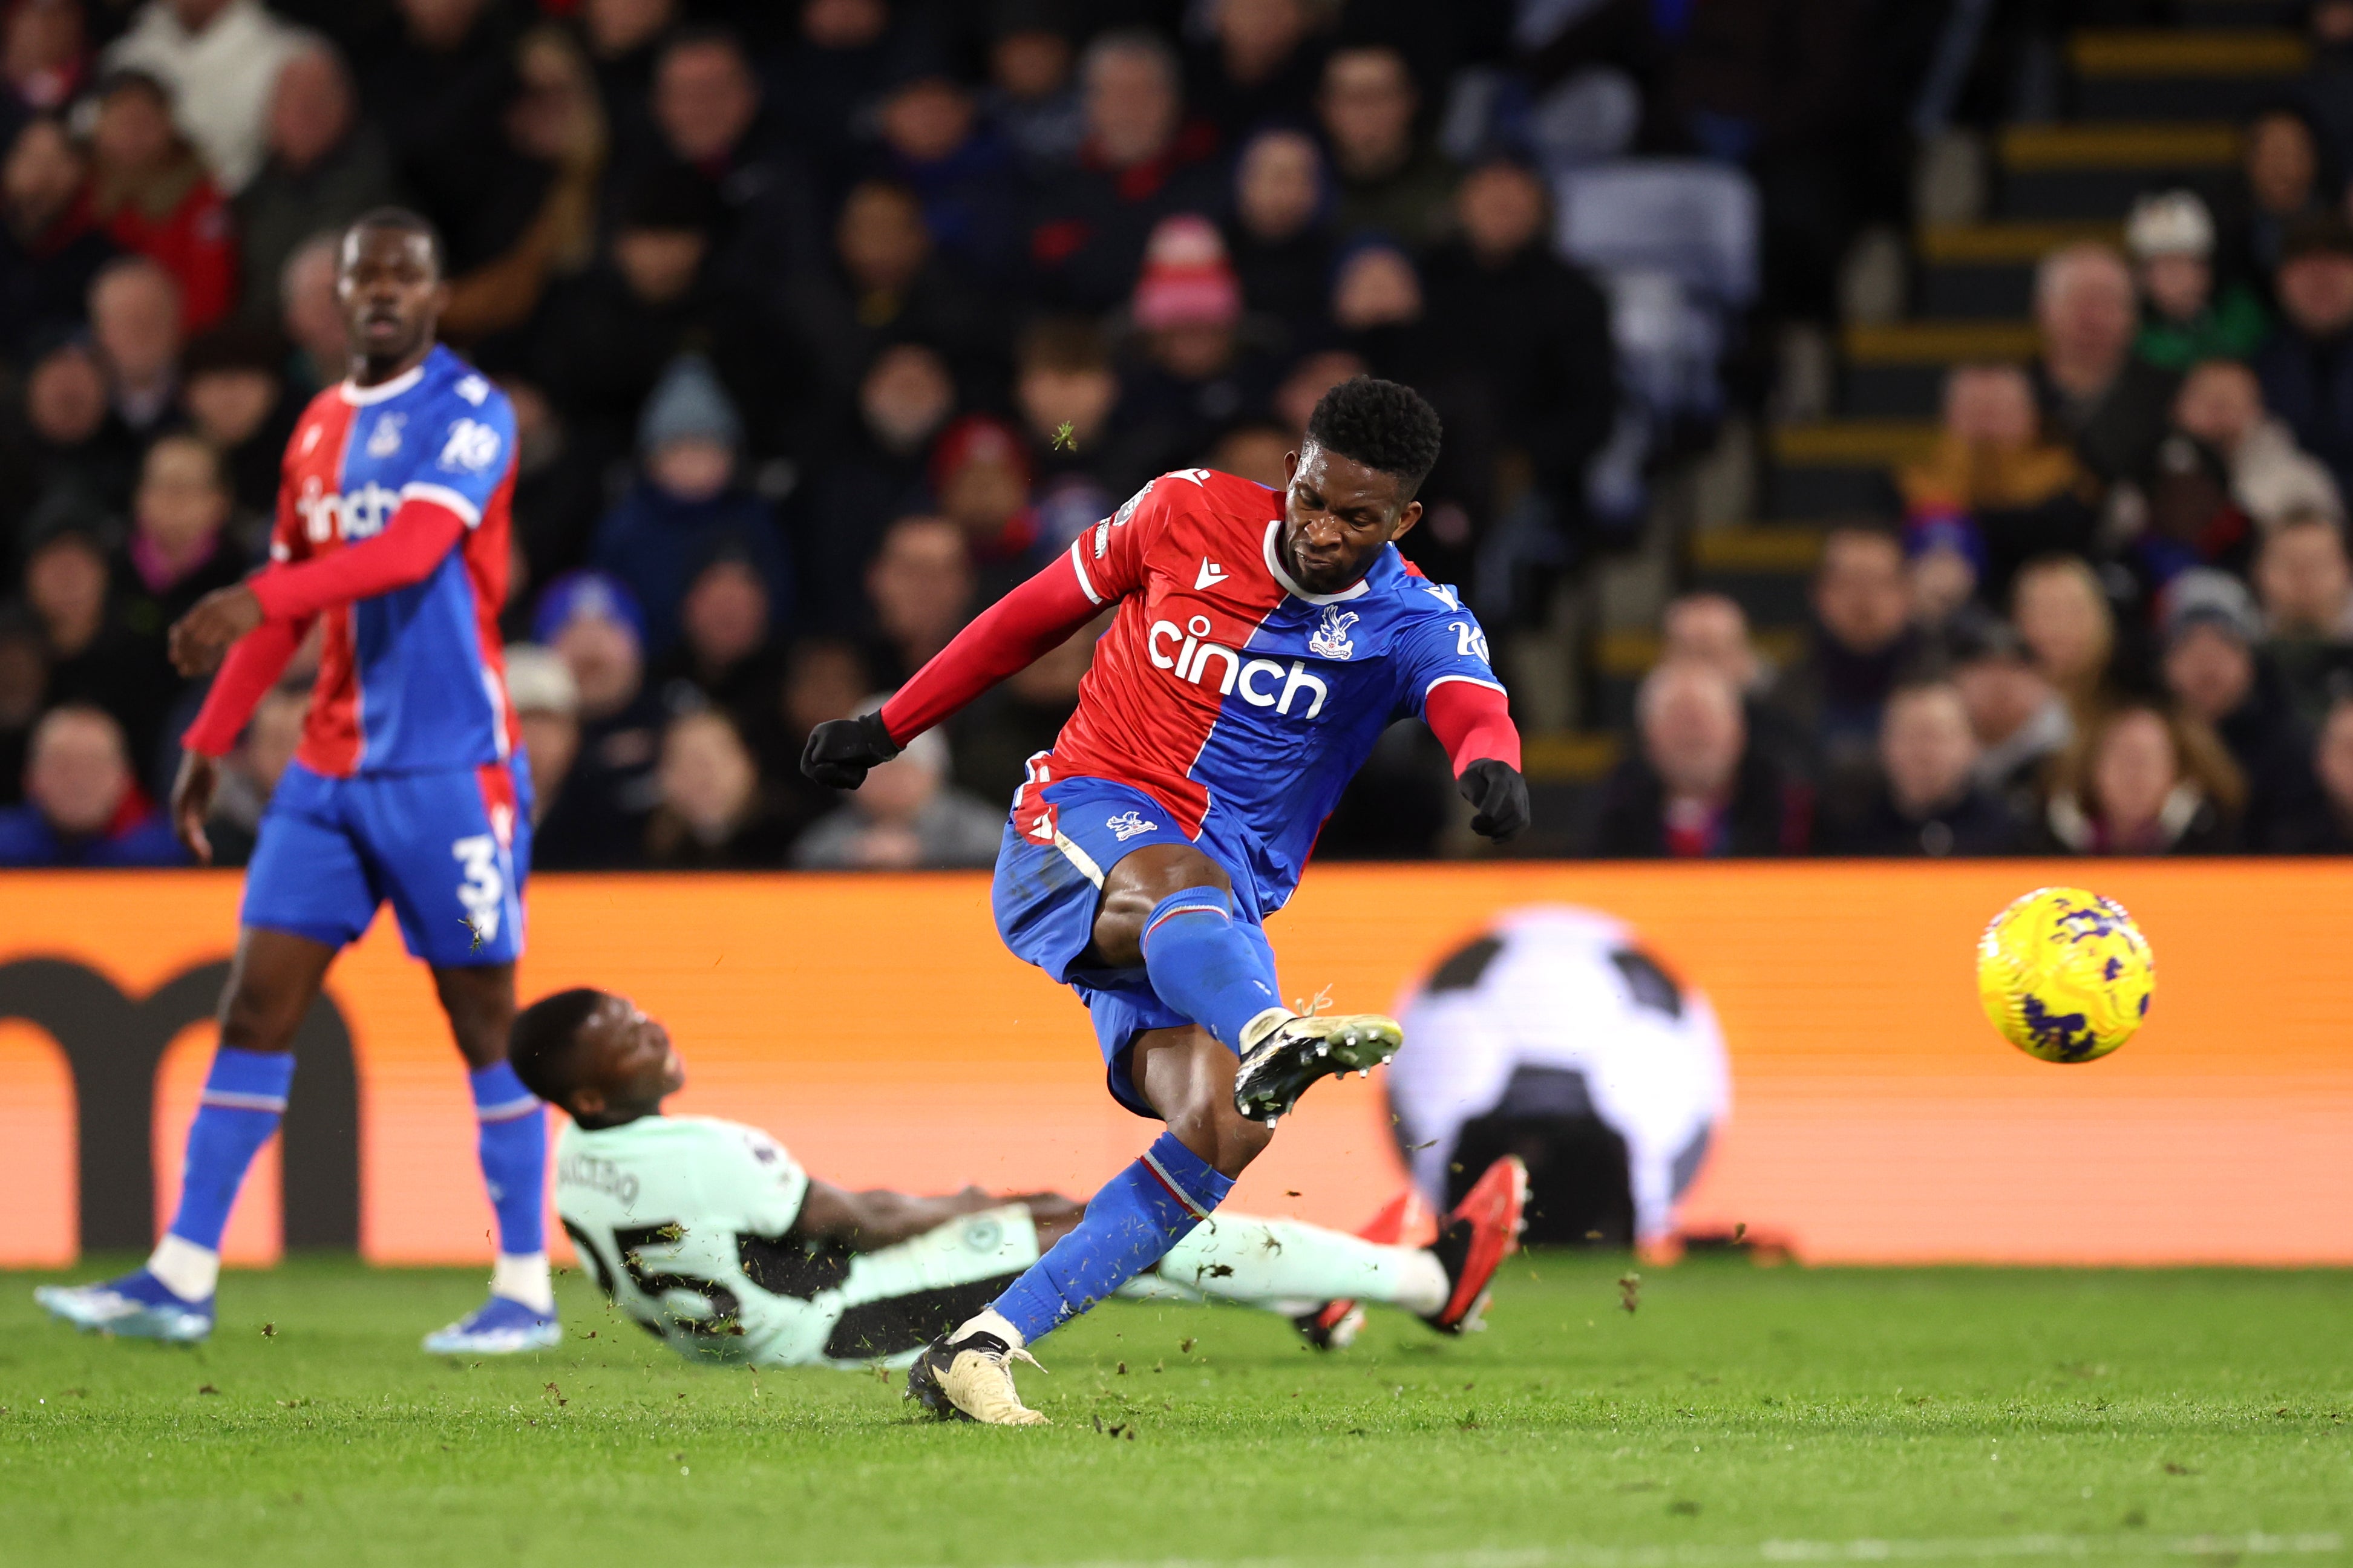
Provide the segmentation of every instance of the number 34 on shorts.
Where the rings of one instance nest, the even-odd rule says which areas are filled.
[[[530,858],[529,818],[508,764],[337,777],[321,775],[296,763],[288,766],[264,817],[247,881],[244,924],[286,931],[339,948],[359,938],[384,902],[391,901],[410,953],[438,968],[513,963],[523,947],[522,894]]]

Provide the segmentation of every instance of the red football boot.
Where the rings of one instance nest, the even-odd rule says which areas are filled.
[[[1457,1334],[1480,1326],[1490,1282],[1501,1262],[1517,1249],[1528,1183],[1526,1168],[1517,1156],[1506,1156],[1491,1165],[1446,1219],[1437,1240],[1429,1247],[1444,1268],[1452,1288],[1444,1309],[1423,1320],[1439,1331]]]

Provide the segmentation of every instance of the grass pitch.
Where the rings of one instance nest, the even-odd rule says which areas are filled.
[[[570,1337],[561,1352],[472,1364],[423,1356],[417,1339],[480,1300],[477,1271],[375,1271],[322,1259],[227,1279],[217,1337],[196,1351],[76,1337],[32,1307],[33,1275],[0,1275],[0,1561],[9,1564],[580,1563],[1457,1563],[1468,1568],[1814,1561],[2341,1559],[2353,1537],[2353,1275],[2329,1273],[1808,1270],[1714,1260],[1642,1272],[1636,1313],[1620,1310],[1622,1261],[1537,1256],[1508,1264],[1489,1333],[1442,1343],[1409,1320],[1380,1312],[1352,1352],[1314,1356],[1278,1319],[1241,1310],[1113,1304],[1052,1338],[1022,1389],[1057,1425],[1008,1432],[913,1419],[893,1376],[699,1371],[608,1311],[577,1274],[559,1282]]]

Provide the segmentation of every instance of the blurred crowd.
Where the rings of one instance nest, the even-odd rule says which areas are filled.
[[[1839,258],[1862,224],[1898,217],[1920,94],[1963,113],[2015,59],[2013,5],[1998,6],[1974,76],[1939,68],[1964,0],[6,0],[0,42],[0,864],[153,864],[180,858],[157,814],[200,691],[171,674],[161,638],[174,616],[260,562],[283,442],[305,400],[343,373],[333,236],[362,210],[404,202],[439,226],[453,289],[443,331],[513,398],[520,433],[509,668],[537,792],[537,864],[547,867],[965,866],[992,858],[1004,802],[1073,706],[1092,642],[1085,632],[844,798],[806,784],[792,763],[809,727],[879,700],[982,608],[1159,470],[1201,463],[1275,484],[1317,395],[1359,371],[1410,381],[1440,407],[1448,442],[1408,552],[1506,635],[1641,512],[1642,482],[1689,446],[1687,422],[1765,395],[1743,355],[1769,322],[1825,318]],[[1649,683],[1591,841],[1604,854],[2008,846],[2046,835],[2100,847],[2334,843],[2327,762],[2338,639],[2349,635],[2338,499],[2353,459],[2353,260],[2342,231],[2343,90],[2257,122],[2238,206],[2164,195],[2136,216],[2131,254],[2069,250],[2041,279],[2043,363],[1957,373],[1938,453],[1893,479],[1884,520],[1839,531],[1823,563],[1816,646],[1787,670],[1767,670],[1729,602],[1694,597],[1670,612],[1674,658]],[[1429,854],[1450,817],[1442,758],[1398,737],[1333,825],[1327,852]],[[234,861],[300,736],[300,679],[255,716],[211,828]],[[2124,808],[2112,751],[2166,776],[2154,816]],[[2294,782],[2251,761],[2263,746],[2301,760]]]
[[[1834,143],[1842,126],[1756,60],[1746,5],[1599,0],[9,0],[0,14],[0,510],[15,593],[0,625],[0,794],[26,801],[0,827],[0,858],[90,862],[169,855],[148,827],[194,694],[164,666],[160,633],[197,597],[259,560],[281,444],[303,400],[341,374],[332,235],[375,204],[411,203],[440,227],[454,288],[444,332],[511,394],[520,419],[516,592],[506,616],[541,788],[541,865],[955,864],[987,857],[990,821],[1071,703],[1085,642],[1030,671],[848,804],[804,788],[790,763],[806,729],[889,689],[996,595],[1159,470],[1203,463],[1272,482],[1321,391],[1361,370],[1409,379],[1439,403],[1449,437],[1413,551],[1434,577],[1468,584],[1482,568],[1506,617],[1528,578],[1573,564],[1588,521],[1587,470],[1620,424],[1609,300],[1553,243],[1551,184],[1566,170],[1635,151],[1767,162]],[[282,766],[292,700],[259,718],[237,759],[248,819]],[[1809,90],[1864,72],[1842,32],[1801,26]]]
[[[2312,10],[2320,54],[2306,97],[2265,110],[2245,127],[2242,166],[2223,200],[2180,189],[2147,192],[2133,206],[2120,247],[2083,242],[2044,257],[2033,279],[2040,355],[2031,363],[1959,364],[1947,376],[1934,450],[1890,475],[1884,510],[1831,529],[1812,587],[1810,640],[1787,668],[1769,668],[1731,599],[1694,594],[1667,610],[1663,660],[1641,687],[1633,745],[1606,787],[1588,847],[1603,855],[2353,852],[2353,567],[2347,557],[2345,498],[2353,492],[2353,4],[2332,0]]]

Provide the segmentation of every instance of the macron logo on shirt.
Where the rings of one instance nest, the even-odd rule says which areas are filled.
[[[1225,580],[1228,574],[1223,567],[1205,557],[1201,562],[1195,586],[1198,593]]]

